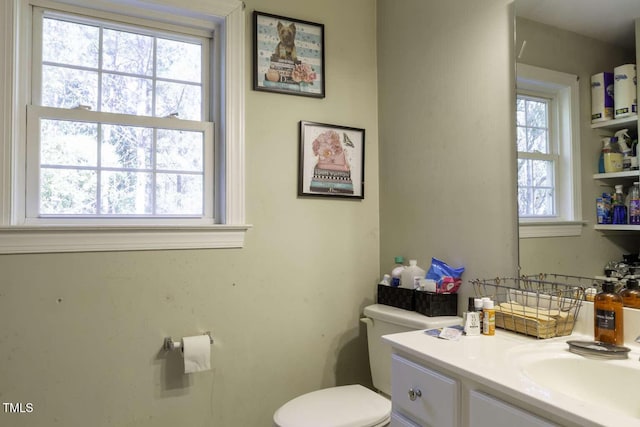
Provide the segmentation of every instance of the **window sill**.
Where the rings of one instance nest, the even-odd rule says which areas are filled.
[[[141,226],[121,227],[37,227],[33,226],[13,227],[0,227],[0,254],[79,252],[159,250],[186,249],[243,248],[246,231],[252,226],[248,225],[211,225],[207,226],[175,227],[166,226],[162,227]]]
[[[532,238],[555,237],[571,237],[580,236],[585,222],[583,221],[548,221],[544,222],[520,222],[519,227],[519,238]]]

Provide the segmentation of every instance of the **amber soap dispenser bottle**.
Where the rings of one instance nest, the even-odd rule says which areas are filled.
[[[594,340],[602,342],[617,345],[624,345],[623,320],[623,301],[621,296],[615,292],[615,285],[609,281],[602,284],[602,291],[595,296],[594,303]]]

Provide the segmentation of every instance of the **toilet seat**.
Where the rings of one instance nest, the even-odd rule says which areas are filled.
[[[314,391],[300,396],[286,403],[275,412],[274,421],[278,427],[377,427],[389,422],[391,410],[391,402],[384,397],[360,385],[348,385]]]

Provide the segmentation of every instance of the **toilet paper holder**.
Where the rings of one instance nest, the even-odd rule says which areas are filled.
[[[182,340],[174,341],[171,337],[167,337],[164,339],[163,348],[166,351],[181,349],[182,349]],[[201,335],[207,335],[209,338],[210,343],[213,345],[214,341],[209,331],[206,332]]]

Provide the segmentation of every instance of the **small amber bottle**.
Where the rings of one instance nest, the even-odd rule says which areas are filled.
[[[602,286],[602,292],[598,293],[594,300],[594,340],[602,342],[617,345],[624,345],[623,320],[623,301],[621,296],[615,292],[615,285],[611,282],[605,282]]]
[[[489,299],[483,302],[483,319],[482,334],[491,336],[495,335],[495,316],[496,312],[493,301]]]
[[[627,279],[626,283],[625,288],[620,291],[620,294],[623,300],[623,305],[627,307],[636,308],[640,308],[640,288],[637,279]]]

